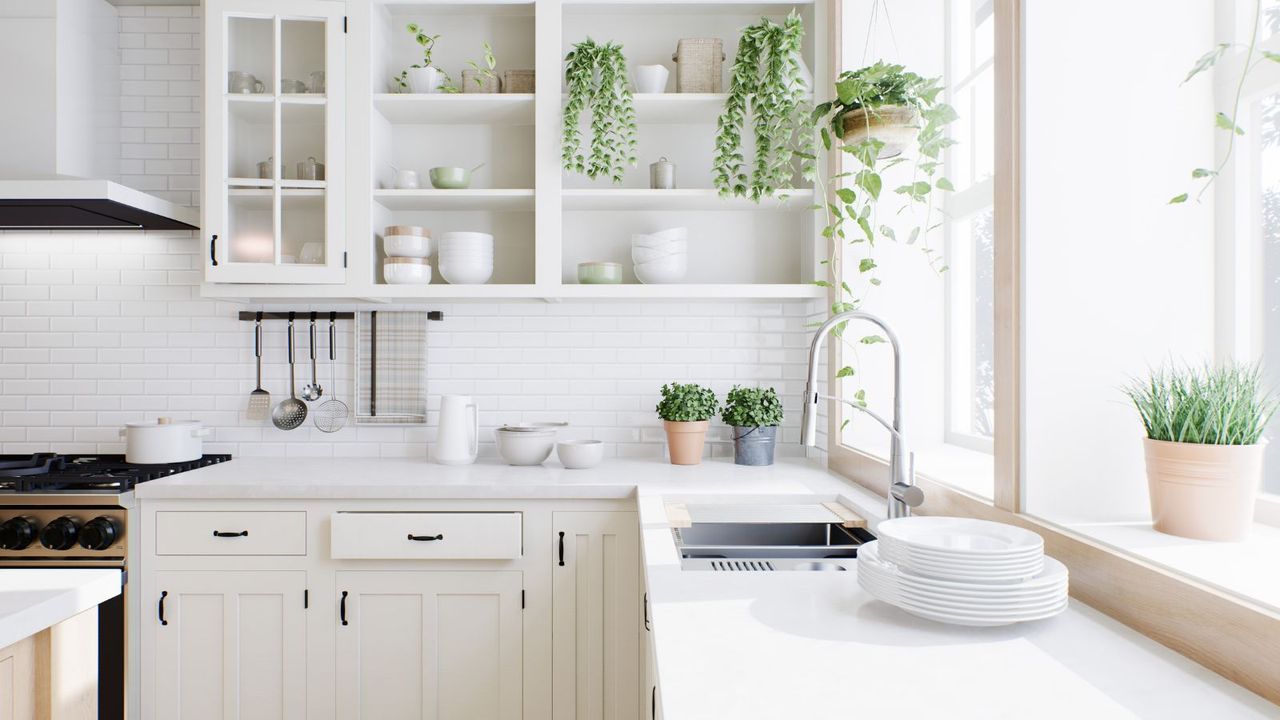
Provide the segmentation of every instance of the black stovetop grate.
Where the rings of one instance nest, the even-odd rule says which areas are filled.
[[[61,455],[42,453],[31,455],[0,455],[0,492],[25,493],[92,492],[111,494],[128,491],[140,483],[231,460],[230,454],[205,455],[194,461],[149,465],[127,463],[123,455]]]

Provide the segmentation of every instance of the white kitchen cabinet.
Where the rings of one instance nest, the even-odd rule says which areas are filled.
[[[306,572],[203,571],[199,572],[156,572],[152,584],[157,596],[142,621],[154,624],[154,646],[142,648],[151,670],[143,675],[143,718],[150,720],[251,720],[266,719],[300,720],[306,716]]]
[[[643,689],[642,650],[643,619],[638,520],[635,512],[568,512],[553,512],[555,559],[553,570],[553,717],[557,720],[635,720],[643,714],[648,718],[648,685]]]
[[[337,717],[346,720],[513,720],[522,717],[522,649],[523,643],[522,576],[520,572],[487,571],[469,572],[401,572],[343,571],[335,574],[339,608],[336,649]]]
[[[203,217],[205,279],[217,283],[343,283],[346,273],[345,214],[346,10],[346,3],[327,0],[205,0],[205,107]],[[298,166],[313,159],[324,167],[323,179]]]

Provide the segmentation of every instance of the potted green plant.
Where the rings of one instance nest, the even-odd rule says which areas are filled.
[[[489,43],[484,41],[483,46],[484,54],[482,63],[473,60],[469,60],[470,69],[462,70],[462,84],[464,93],[499,93],[501,86],[500,80],[496,72],[496,58]]]
[[[661,399],[656,408],[659,417],[663,420],[668,442],[670,462],[677,465],[696,465],[701,461],[709,420],[718,411],[718,402],[713,391],[700,385],[671,383],[661,387]]]
[[[766,18],[744,30],[740,39],[724,108],[717,121],[713,181],[721,195],[747,197],[757,201],[778,191],[792,188],[798,159],[801,177],[812,179],[816,172],[816,148],[811,102],[812,80],[799,54],[805,31],[799,14],[793,11],[781,26]],[[750,115],[755,145],[755,154],[749,174],[741,140]]]
[[[434,46],[441,35],[428,35],[417,23],[410,23],[405,26],[407,31],[414,36],[415,41],[423,50],[423,62],[414,64],[396,76],[395,81],[402,92],[407,91],[417,94],[430,94],[445,91],[450,78],[446,72],[432,65],[432,57]]]
[[[721,416],[726,425],[731,425],[736,464],[756,466],[773,465],[777,430],[783,419],[782,405],[774,388],[745,388],[736,386],[726,395],[726,402]]]
[[[562,163],[566,170],[586,175],[590,178],[606,177],[621,184],[626,167],[636,166],[636,116],[622,46],[614,43],[597,43],[589,38],[574,45],[565,58],[568,94],[563,113]],[[589,154],[581,153],[582,133],[578,123],[584,110],[590,113],[590,128],[592,135]]]
[[[1132,383],[1124,390],[1138,411],[1146,431],[1144,450],[1154,528],[1159,532],[1204,540],[1233,541],[1244,540],[1253,521],[1255,499],[1260,487],[1265,443],[1261,435],[1278,406],[1275,397],[1264,387],[1259,364],[1229,364],[1218,367],[1173,367],[1152,372],[1148,378]]]

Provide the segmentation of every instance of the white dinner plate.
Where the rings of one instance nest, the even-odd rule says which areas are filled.
[[[949,593],[958,593],[982,597],[1011,597],[1053,590],[1067,585],[1069,577],[1066,567],[1051,557],[1044,557],[1045,568],[1037,576],[1019,582],[995,584],[954,581],[926,577],[904,571],[895,564],[881,560],[878,553],[878,541],[872,541],[859,548],[858,564],[860,568],[865,563],[872,565],[871,572],[880,571],[882,575],[894,578],[902,586]]]
[[[977,627],[992,627],[1008,625],[1023,622],[1028,622],[1045,619],[1055,616],[1066,610],[1069,604],[1064,602],[1059,608],[1037,614],[1022,617],[986,618],[948,613],[944,613],[916,608],[899,606],[903,611],[919,617],[948,624]]]
[[[910,546],[968,556],[1002,556],[1027,552],[1043,552],[1043,539],[1037,534],[1015,526],[970,518],[914,516],[883,521],[875,528],[877,536]]]

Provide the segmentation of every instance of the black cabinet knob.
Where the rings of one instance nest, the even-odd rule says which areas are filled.
[[[100,551],[106,550],[114,544],[120,534],[117,522],[112,517],[100,516],[89,521],[81,529],[78,536],[78,541],[81,547],[89,550]]]
[[[47,524],[40,532],[39,538],[42,545],[47,549],[59,551],[68,550],[75,546],[79,532],[79,525],[72,517],[64,516],[56,519]]]
[[[33,518],[17,517],[6,521],[0,525],[0,549],[11,550],[22,550],[29,546],[36,538],[36,522]]]

